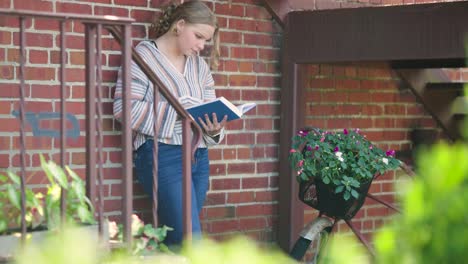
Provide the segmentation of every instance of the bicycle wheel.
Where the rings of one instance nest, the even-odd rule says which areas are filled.
[[[331,231],[334,222],[328,218],[324,217],[319,217],[311,222],[301,231],[299,239],[296,241],[294,246],[289,255],[296,260],[301,261],[304,257],[306,253],[312,242],[317,241],[317,248],[314,259],[314,264],[318,258],[320,251],[327,241],[328,235]]]

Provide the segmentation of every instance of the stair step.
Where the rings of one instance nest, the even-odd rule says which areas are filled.
[[[462,68],[468,66],[464,58],[460,58],[458,59],[429,59],[423,60],[425,59],[417,60],[418,59],[412,60],[402,60],[400,61],[396,60],[391,62],[391,67],[398,70],[401,69],[420,69],[427,68],[425,69],[432,68]]]
[[[459,82],[451,82],[445,83],[447,82],[443,82],[439,83],[430,83],[426,84],[426,88],[432,90],[442,90],[446,91],[448,90],[457,92],[457,96],[461,96],[463,95],[464,85],[467,83]]]

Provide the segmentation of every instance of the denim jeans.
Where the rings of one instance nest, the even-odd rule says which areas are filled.
[[[183,237],[182,186],[182,147],[179,145],[170,145],[162,143],[158,143],[158,224],[166,225],[175,229],[173,231],[169,231],[164,243],[168,245],[181,244]],[[192,176],[191,199],[192,233],[194,237],[201,236],[201,227],[199,217],[209,186],[209,167],[208,150],[205,148],[198,148],[195,154],[195,161],[192,165]],[[138,181],[143,186],[145,193],[152,197],[153,171],[153,152],[154,144],[152,139],[146,141],[143,145],[139,147],[134,158],[135,169]]]

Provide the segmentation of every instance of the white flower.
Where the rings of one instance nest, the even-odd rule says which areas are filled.
[[[110,238],[114,238],[118,233],[118,227],[116,223],[117,222],[111,221],[108,226],[109,232],[109,236]]]
[[[344,160],[344,158],[342,156],[342,152],[337,151],[336,153],[335,151],[335,155],[339,161],[343,162]]]
[[[388,164],[388,159],[386,158],[382,158],[382,162],[386,164],[387,166]]]

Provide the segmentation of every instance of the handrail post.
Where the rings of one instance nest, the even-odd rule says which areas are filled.
[[[123,238],[127,248],[131,249],[132,240],[131,231],[131,222],[133,191],[132,157],[131,147],[132,145],[131,130],[131,109],[130,92],[131,86],[130,82],[131,60],[131,29],[129,24],[122,26],[123,38],[124,41],[122,47],[122,65],[123,103],[123,114],[122,118],[123,126],[122,142],[124,147],[122,164],[123,168],[123,188],[125,200],[123,205],[122,214],[125,225]]]
[[[20,78],[20,128],[20,159],[21,171],[20,175],[21,201],[21,234],[22,232],[21,240],[23,244],[25,243],[26,233],[26,223],[25,219],[26,209],[25,180],[25,105],[24,98],[25,94],[24,90],[25,82],[25,65],[26,61],[25,54],[25,42],[26,44],[25,35],[25,20],[24,16],[19,18],[20,26],[20,52],[19,56],[20,64],[20,70],[19,74]]]
[[[92,203],[95,204],[96,192],[96,169],[95,171],[96,163],[96,124],[95,120],[96,106],[95,102],[96,76],[96,71],[95,67],[96,63],[96,51],[95,47],[96,41],[96,28],[94,24],[85,23],[86,64],[86,106],[86,131],[87,129],[86,138],[86,158],[87,162],[86,171],[86,187],[87,195]]]
[[[184,118],[182,122],[183,122],[182,133],[183,142],[182,147],[182,173],[183,179],[182,188],[183,220],[183,232],[185,236],[184,238],[190,241],[192,238],[192,218],[191,211],[192,209],[191,198],[191,151],[189,141],[190,143],[190,121],[188,118]],[[194,155],[195,160],[197,155]]]

